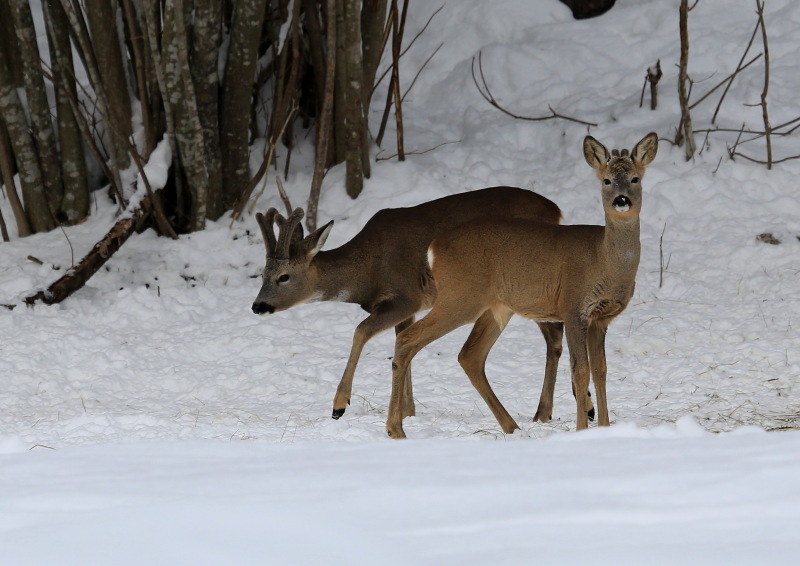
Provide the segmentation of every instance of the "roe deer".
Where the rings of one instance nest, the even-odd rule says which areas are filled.
[[[429,248],[428,257],[437,293],[431,312],[398,335],[393,363],[392,393],[386,426],[389,436],[403,438],[403,400],[399,394],[405,385],[406,373],[412,359],[423,347],[464,324],[478,320],[459,355],[459,361],[472,383],[489,407],[505,433],[512,433],[518,426],[496,397],[486,378],[485,361],[492,346],[514,312],[541,322],[564,322],[572,374],[573,392],[588,392],[590,368],[595,387],[599,426],[609,425],[606,395],[605,335],[608,325],[627,305],[633,293],[640,255],[639,216],[642,198],[641,177],[657,153],[658,137],[652,132],[637,143],[630,153],[626,150],[610,152],[590,135],[583,140],[584,157],[601,181],[605,226],[547,224],[524,219],[502,220],[495,219],[475,220],[434,239]],[[587,396],[579,394],[577,400],[577,430],[588,428]],[[552,393],[543,391],[542,401],[549,397],[551,405],[539,409],[552,410]]]
[[[464,223],[481,218],[527,218],[549,223],[559,223],[562,214],[555,203],[531,191],[510,187],[494,187],[449,196],[408,208],[386,209],[377,212],[354,238],[337,249],[320,251],[332,227],[332,221],[304,238],[300,222],[304,212],[298,208],[286,220],[274,209],[256,217],[263,233],[267,256],[261,289],[251,309],[257,314],[275,313],[306,302],[335,300],[359,304],[370,315],[356,327],[348,360],[334,399],[332,418],[341,417],[350,401],[353,377],[362,348],[376,334],[394,326],[397,334],[412,324],[415,313],[432,306],[436,293],[426,259],[428,246],[435,237]],[[547,343],[544,394],[549,390],[551,396],[562,346],[563,325],[541,322],[540,327]],[[404,382],[404,417],[415,414],[409,371]],[[536,418],[547,422],[551,417],[552,398],[541,402],[545,408]],[[500,329],[490,317],[479,324],[500,335]],[[585,405],[592,418],[594,411],[589,398]],[[273,223],[278,224],[278,238],[274,232]]]

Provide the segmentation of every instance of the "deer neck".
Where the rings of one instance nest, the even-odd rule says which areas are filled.
[[[607,214],[602,246],[606,262],[619,275],[627,274],[634,279],[638,268],[641,247],[640,242],[640,224],[638,214],[627,218],[612,217]]]
[[[359,303],[363,301],[363,291],[365,274],[367,270],[365,265],[341,248],[320,251],[314,258],[311,264],[315,272],[317,292],[314,300],[323,301],[333,301]]]

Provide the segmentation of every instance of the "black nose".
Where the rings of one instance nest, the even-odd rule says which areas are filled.
[[[630,199],[627,196],[621,195],[615,198],[612,204],[617,210],[621,209],[628,210],[632,204]]]
[[[275,308],[272,306],[264,302],[257,302],[259,301],[253,303],[252,307],[252,311],[256,314],[264,314],[268,313],[271,314],[275,312]]]

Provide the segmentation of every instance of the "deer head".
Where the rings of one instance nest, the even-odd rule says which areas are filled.
[[[333,225],[333,220],[306,237],[303,236],[303,229],[300,223],[304,215],[303,209],[297,208],[286,219],[272,207],[266,214],[256,213],[256,219],[262,231],[266,248],[266,264],[262,274],[262,287],[252,307],[253,312],[257,314],[269,314],[288,309],[295,305],[313,300],[318,291],[318,277],[312,261],[324,244]],[[278,238],[275,237],[273,224],[278,225]]]
[[[637,218],[641,209],[642,195],[641,181],[646,167],[656,155],[658,143],[657,134],[650,133],[637,143],[629,154],[628,149],[608,151],[603,145],[591,136],[585,136],[583,147],[585,159],[590,166],[595,169],[597,176],[602,182],[602,197],[604,210],[609,220],[621,220]]]

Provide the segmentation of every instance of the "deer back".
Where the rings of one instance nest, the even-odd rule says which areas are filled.
[[[262,229],[267,250],[266,266],[263,272],[263,286],[252,308],[257,312],[269,313],[287,309],[300,303],[317,300],[337,300],[359,303],[368,311],[381,300],[401,295],[416,302],[418,310],[430,305],[435,295],[426,258],[427,249],[433,239],[459,225],[481,218],[533,218],[556,224],[561,218],[560,209],[550,200],[530,191],[511,187],[494,187],[449,196],[408,208],[385,209],[377,212],[354,238],[337,249],[320,251],[332,226],[332,222],[303,239],[299,221],[285,220],[273,210],[257,217]],[[271,222],[278,224],[279,233],[276,239]]]

